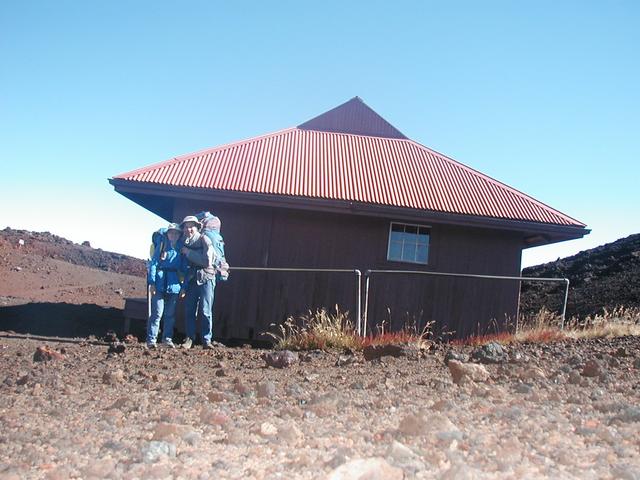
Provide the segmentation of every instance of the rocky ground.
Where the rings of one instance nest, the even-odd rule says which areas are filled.
[[[419,478],[469,479],[508,478],[640,479],[640,339],[636,337],[504,347],[487,347],[483,350],[437,345],[424,349],[399,348],[353,354],[345,352],[310,352],[272,358],[266,350],[235,348],[148,351],[132,337],[125,344],[103,335],[110,329],[121,329],[124,298],[145,296],[144,261],[72,243],[55,235],[4,229],[0,235],[0,479],[137,478],[384,479]],[[635,236],[608,250],[597,250],[588,260],[559,265],[596,273],[571,284],[585,287],[586,297],[615,302],[614,294],[632,296],[638,256]],[[535,300],[554,293],[534,290],[529,297]],[[627,265],[624,276],[607,264]],[[542,271],[538,274],[553,277],[566,271]],[[613,286],[619,277],[631,288]]]
[[[0,336],[0,479],[137,478],[383,479],[420,478],[467,479],[520,478],[587,479],[640,479],[640,339],[636,337],[503,347],[493,345],[475,350],[469,347],[428,346],[424,349],[398,348],[385,351],[369,350],[364,354],[311,352],[267,359],[283,368],[268,366],[264,356],[273,352],[248,348],[231,348],[147,351],[138,343],[101,343],[91,339],[48,341],[45,349],[42,341],[3,331]]]
[[[23,254],[30,254],[46,258],[50,258],[77,265],[126,275],[145,276],[146,267],[143,260],[117,253],[92,248],[88,241],[78,245],[71,241],[48,232],[32,232],[24,230],[17,230],[8,227],[0,231],[0,256],[8,260],[12,253],[19,252]]]
[[[524,269],[522,275],[529,277],[554,277],[569,278],[570,284],[567,312],[569,317],[576,316],[583,318],[589,315],[603,314],[603,308],[610,310],[619,306],[640,308],[640,234],[634,234],[611,243],[581,252],[575,255],[544,264]],[[521,292],[521,312],[534,315],[543,305],[553,311],[560,311],[564,300],[564,285],[560,284],[523,282]]]
[[[73,336],[104,335],[108,329],[122,328],[123,320],[122,311],[126,297],[144,297],[146,287],[144,275],[145,267],[144,261],[74,243],[46,232],[36,233],[6,228],[0,231],[0,322],[0,329],[32,334]]]

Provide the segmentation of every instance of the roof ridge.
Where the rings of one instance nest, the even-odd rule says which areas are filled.
[[[408,138],[382,137],[374,135],[356,134],[357,133],[339,132],[329,131],[309,129],[304,129],[297,127],[292,127],[292,129],[302,132],[313,132],[323,134],[338,135],[342,135],[352,137],[367,138],[378,139],[382,139],[392,141],[412,141]]]
[[[506,189],[521,197],[522,197],[540,206],[550,210],[563,217],[579,225],[585,226],[587,225],[574,218],[569,216],[558,210],[509,185],[481,172],[478,170],[450,157],[444,154],[422,144],[412,139],[407,138],[408,141],[442,158],[449,163],[453,163],[465,169],[475,175],[481,177],[498,186]]]
[[[357,96],[356,96],[296,126],[300,129],[338,133],[350,133],[367,136],[374,136],[382,138],[408,138],[403,133]]]

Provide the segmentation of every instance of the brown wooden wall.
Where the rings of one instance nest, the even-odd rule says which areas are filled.
[[[208,209],[221,218],[227,258],[232,267],[231,280],[217,285],[214,318],[214,333],[217,337],[266,339],[260,335],[291,315],[297,316],[311,309],[339,305],[342,310],[349,310],[355,320],[355,275],[340,273],[294,273],[233,271],[233,266],[268,267],[303,267],[359,269],[396,269],[519,276],[522,237],[515,233],[432,224],[428,266],[386,261],[389,223],[395,219],[293,210],[289,209],[222,204],[215,205],[179,200],[174,208],[174,221],[180,221],[184,216]],[[505,318],[516,316],[519,284],[515,281],[376,274],[371,279],[369,311],[369,326],[373,328],[385,321],[386,327],[396,330],[413,323],[420,329],[433,320],[435,331],[454,331],[457,337],[486,332],[504,323]]]

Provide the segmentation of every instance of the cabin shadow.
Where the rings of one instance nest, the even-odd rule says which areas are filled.
[[[110,329],[120,335],[123,331],[124,319],[122,310],[111,307],[103,307],[93,304],[43,303],[29,303],[23,305],[0,307],[0,330],[11,331],[21,334],[55,337],[87,337],[93,335],[99,338],[104,336]],[[144,326],[135,325],[130,333],[139,336],[144,334]]]

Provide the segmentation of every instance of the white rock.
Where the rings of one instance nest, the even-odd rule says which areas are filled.
[[[415,453],[407,446],[397,441],[393,441],[388,450],[387,456],[392,463],[406,471],[413,473],[424,470],[425,466],[418,455]]]
[[[489,379],[489,373],[486,368],[482,365],[470,363],[463,363],[456,360],[449,360],[448,366],[454,383],[459,384],[463,384],[469,381],[476,381],[483,382]]]
[[[413,452],[410,448],[403,444],[399,442],[394,440],[390,446],[388,452],[388,456],[396,460],[401,460],[412,459],[417,455]]]
[[[164,457],[176,457],[176,448],[175,444],[163,441],[151,441],[143,447],[142,452],[142,458],[145,463],[153,463]]]
[[[326,478],[328,480],[401,480],[405,477],[402,469],[391,466],[387,461],[379,457],[372,457],[363,459],[356,459],[342,465],[331,472]]]
[[[260,426],[259,434],[264,437],[269,437],[274,436],[278,434],[278,430],[276,426],[268,422],[263,422]]]
[[[433,434],[439,437],[448,437],[450,433],[457,439],[462,436],[458,429],[447,416],[440,413],[434,413],[427,416],[415,414],[408,415],[401,420],[398,428],[398,432],[410,436],[423,436]]]

